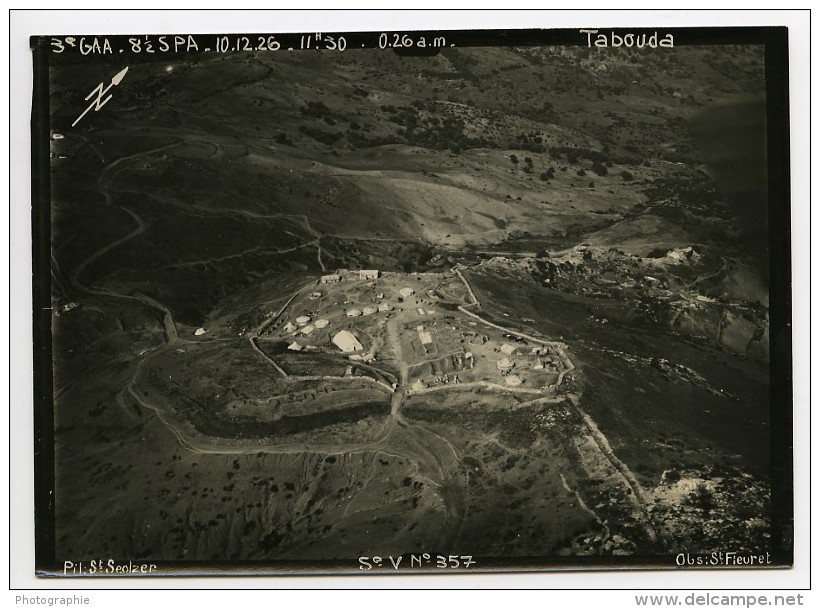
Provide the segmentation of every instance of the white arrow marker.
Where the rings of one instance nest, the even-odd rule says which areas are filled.
[[[73,127],[93,108],[95,112],[99,111],[114,95],[109,95],[103,100],[103,96],[113,87],[120,84],[128,70],[127,66],[112,78],[110,83],[107,87],[103,87],[103,82],[99,83],[85,99],[87,101],[96,94],[96,97],[80,116],[70,125]]]

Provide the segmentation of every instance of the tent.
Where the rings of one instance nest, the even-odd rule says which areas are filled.
[[[363,350],[363,346],[355,336],[349,330],[342,330],[335,335],[332,340],[333,344],[337,346],[341,350],[346,353],[350,353]]]

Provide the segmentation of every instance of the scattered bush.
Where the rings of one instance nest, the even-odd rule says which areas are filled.
[[[294,146],[294,144],[285,133],[280,133],[274,137],[274,141],[281,145]]]
[[[596,162],[592,166],[592,171],[596,174],[600,176],[604,176],[608,174],[608,171],[606,166],[600,162]]]

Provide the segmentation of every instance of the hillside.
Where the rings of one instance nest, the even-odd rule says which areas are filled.
[[[168,560],[350,560],[367,552],[461,552],[504,557],[661,556],[684,546],[701,552],[732,546],[760,552],[768,543],[768,267],[759,239],[769,229],[759,209],[765,193],[762,46],[679,47],[668,52],[560,47],[455,47],[426,58],[374,50],[193,55],[135,61],[111,102],[72,129],[77,107],[115,62],[60,58],[51,67],[51,131],[65,136],[52,139],[52,218],[57,522],[59,555],[111,555]],[[343,329],[355,337],[349,353],[332,340]]]

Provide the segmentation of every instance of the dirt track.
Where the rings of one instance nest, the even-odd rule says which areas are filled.
[[[95,288],[84,285],[81,281],[81,274],[87,266],[108,252],[145,232],[148,226],[136,212],[127,207],[119,207],[124,211],[134,220],[137,225],[133,231],[97,250],[72,270],[69,276],[74,287],[83,293],[138,301],[161,312],[163,317],[163,322],[167,343],[178,341],[178,334],[175,321],[171,312],[168,308],[150,297],[138,293],[128,294],[106,289]],[[109,186],[116,175],[115,171],[119,166],[132,160],[151,155],[174,147],[180,144],[182,140],[176,142],[131,155],[118,158],[107,165],[102,171],[97,181],[97,187],[103,195],[107,205],[114,206]]]

